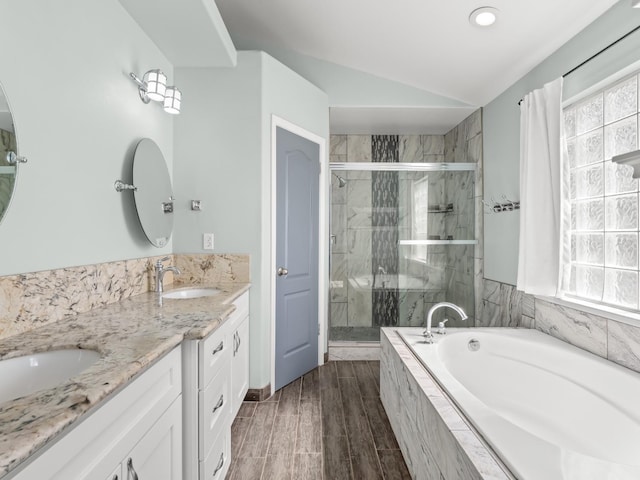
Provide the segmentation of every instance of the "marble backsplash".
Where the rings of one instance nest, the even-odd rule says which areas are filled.
[[[0,339],[25,332],[39,326],[57,321],[67,316],[86,312],[95,308],[114,303],[135,295],[154,290],[153,268],[156,261],[164,256],[153,256],[144,258],[6,276],[0,277]],[[249,282],[249,255],[195,255],[178,254],[172,255],[165,265],[178,265],[182,272],[175,284],[217,283],[224,282]],[[165,276],[165,286],[173,282],[172,274]]]
[[[636,326],[610,318],[587,312],[581,309],[555,303],[517,291],[514,286],[485,279],[483,283],[482,300],[479,317],[476,321],[476,326],[534,328],[568,343],[640,373],[640,325]]]

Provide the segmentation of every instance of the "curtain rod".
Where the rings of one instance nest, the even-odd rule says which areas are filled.
[[[562,75],[563,78],[571,74],[600,55],[626,38],[632,34],[640,29],[640,25],[639,25],[613,42],[608,45],[585,60],[581,63]],[[518,106],[522,103],[523,99],[519,99]]]

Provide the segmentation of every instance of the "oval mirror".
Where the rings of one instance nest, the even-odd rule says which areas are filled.
[[[151,139],[142,139],[136,146],[133,162],[133,185],[135,185],[134,196],[137,213],[144,232],[149,241],[156,247],[162,247],[166,245],[171,235],[173,224],[173,198],[171,182],[167,165],[158,145]]]
[[[15,164],[10,164],[7,159],[8,154],[17,154],[17,142],[12,117],[4,91],[0,84],[0,221],[1,221],[9,205],[14,188],[17,170]]]

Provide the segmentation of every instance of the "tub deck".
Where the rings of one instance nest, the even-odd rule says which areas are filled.
[[[640,479],[640,459],[637,455],[640,439],[640,411],[633,400],[640,397],[640,375],[535,330],[499,328],[449,329],[447,336],[436,336],[436,344],[430,345],[424,342],[421,329],[403,328],[384,331],[389,344],[383,350],[383,363],[394,364],[393,355],[414,375],[427,376],[431,384],[425,392],[432,409],[443,406],[456,412],[463,424],[453,422],[453,428],[460,429],[464,423],[505,474],[524,479],[565,479],[596,480],[611,478],[623,480]],[[423,400],[416,413],[417,421],[421,416],[420,408],[430,410]],[[482,474],[478,468],[479,477],[451,477],[456,478],[499,478]],[[416,371],[414,364],[419,361],[423,368],[422,374]],[[402,381],[395,387],[402,392]],[[465,452],[469,456],[469,450],[458,444]]]

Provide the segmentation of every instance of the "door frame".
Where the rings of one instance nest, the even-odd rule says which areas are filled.
[[[271,241],[269,280],[270,286],[270,320],[271,342],[271,376],[270,383],[271,392],[273,396],[275,385],[276,314],[276,284],[275,277],[276,267],[277,228],[276,221],[277,206],[276,199],[277,192],[276,177],[277,171],[276,128],[280,127],[318,145],[320,166],[319,188],[318,269],[318,320],[319,324],[318,347],[318,365],[324,365],[324,354],[326,347],[326,339],[328,312],[328,240],[328,210],[327,206],[328,196],[328,166],[326,156],[326,139],[317,135],[282,118],[272,114],[271,120]]]

